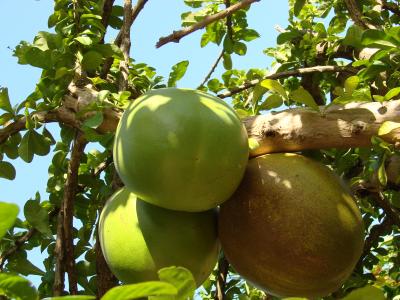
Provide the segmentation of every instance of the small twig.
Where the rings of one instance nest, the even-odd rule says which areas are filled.
[[[358,1],[352,0],[344,0],[345,3],[349,12],[351,18],[354,22],[357,25],[364,29],[374,29],[377,28],[373,25],[368,23],[363,17],[362,13],[359,9],[357,2]]]
[[[175,31],[171,34],[165,37],[161,37],[156,44],[156,48],[159,48],[164,45],[171,42],[175,42],[176,43],[180,41],[180,39],[190,34],[195,31],[199,30],[216,21],[224,18],[234,13],[234,12],[260,0],[243,0],[226,9],[215,14],[210,16],[207,16],[199,22],[189,27],[184,28],[177,31]]]
[[[227,276],[229,268],[229,263],[226,259],[224,255],[219,259],[218,266],[217,283],[216,287],[216,291],[214,299],[217,300],[224,300],[225,298],[225,289]]]
[[[199,85],[197,89],[198,89],[204,86],[211,76],[215,70],[218,65],[224,54],[224,50],[222,50],[218,57],[212,66],[210,70],[203,80],[201,84]]]
[[[262,79],[256,79],[248,82],[242,85],[236,87],[227,92],[221,93],[216,96],[223,98],[229,97],[244,90],[248,89],[255,86],[263,80],[266,79],[276,79],[288,77],[293,76],[300,76],[305,74],[316,73],[321,72],[319,73],[327,72],[325,73],[332,72],[344,72],[357,73],[357,69],[350,66],[312,66],[314,67],[301,68],[293,70],[285,71],[272,74],[267,76]]]
[[[0,271],[3,271],[4,264],[6,260],[20,249],[37,231],[35,228],[30,228],[25,234],[15,241],[13,246],[2,253],[0,257]]]

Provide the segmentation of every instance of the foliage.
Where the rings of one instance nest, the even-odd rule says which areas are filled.
[[[66,179],[74,158],[71,154],[80,131],[89,143],[97,143],[98,149],[80,155],[74,199],[72,239],[74,243],[73,256],[78,274],[79,294],[61,299],[93,299],[99,292],[100,278],[107,270],[99,269],[99,248],[95,246],[97,220],[104,203],[118,185],[111,154],[113,131],[101,130],[109,111],[120,112],[132,101],[147,90],[174,85],[184,76],[189,63],[185,60],[174,65],[167,81],[151,66],[128,59],[127,90],[118,89],[123,78],[120,66],[126,60],[121,44],[105,40],[106,28],[120,30],[123,25],[124,7],[114,4],[110,10],[103,4],[114,1],[74,0],[54,0],[54,13],[48,19],[49,31],[38,32],[32,42],[22,41],[13,52],[19,63],[41,69],[42,73],[34,91],[15,107],[11,106],[7,88],[0,88],[0,180],[14,180],[16,172],[12,161],[19,157],[29,164],[37,156],[49,156],[48,200],[37,194],[22,207],[23,217],[17,217],[18,210],[14,204],[0,203],[0,294],[13,299],[35,299],[53,296],[58,255],[56,241],[60,231],[59,218],[65,199]],[[206,25],[199,42],[200,48],[215,44],[223,50],[221,58],[224,70],[221,76],[211,75],[199,89],[220,95],[248,83],[256,83],[231,94],[232,105],[241,117],[251,116],[289,107],[307,107],[319,111],[322,105],[344,104],[352,102],[382,102],[400,99],[400,24],[399,1],[355,0],[357,13],[342,0],[290,0],[289,25],[280,31],[275,47],[265,49],[265,54],[274,58],[272,68],[242,70],[235,68],[235,57],[245,55],[252,41],[260,36],[255,29],[249,28],[246,16],[253,6]],[[397,145],[390,144],[381,137],[399,128],[399,123],[390,122],[383,125],[369,147],[310,150],[302,153],[329,165],[353,189],[366,226],[365,252],[353,274],[339,290],[324,299],[366,299],[363,294],[376,295],[374,299],[392,299],[400,294],[400,235],[399,231],[400,209],[399,167],[400,155]],[[192,297],[193,285],[190,276],[184,269],[160,270],[160,281],[117,287],[108,291],[102,299],[130,299],[148,296],[152,299],[172,299]],[[185,0],[189,11],[182,13],[182,26],[190,26],[239,1],[203,0]],[[226,299],[279,299],[258,290],[229,268],[225,289]],[[212,275],[196,293],[196,297],[214,299],[219,271],[217,267]],[[316,66],[344,66],[345,72],[314,72],[291,76],[284,72]],[[40,269],[29,260],[29,251],[38,249],[47,255],[44,264],[45,270]],[[77,104],[69,108],[77,119],[60,119],[67,100],[73,97]],[[41,275],[41,284],[35,289],[24,276]],[[50,132],[45,126],[50,121],[59,122],[59,132]],[[272,74],[282,74],[272,79],[267,77]]]

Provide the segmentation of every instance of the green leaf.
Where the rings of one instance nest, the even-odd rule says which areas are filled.
[[[296,30],[294,31],[290,31],[284,32],[279,34],[277,38],[277,42],[279,45],[284,44],[284,43],[292,40],[296,38],[301,36],[300,32]]]
[[[101,64],[103,60],[103,55],[100,53],[92,50],[87,52],[83,55],[82,62],[82,66],[84,70],[89,71],[93,71],[97,69]]]
[[[304,104],[309,107],[313,109],[318,111],[320,109],[319,108],[311,94],[305,89],[302,87],[301,87],[291,92],[290,97],[295,101],[299,103]]]
[[[234,42],[233,47],[233,52],[241,56],[243,56],[245,55],[247,51],[247,47],[246,44],[245,44],[241,42]]]
[[[7,88],[0,88],[0,109],[1,109],[10,113],[13,114],[13,110],[11,106]]]
[[[10,203],[0,202],[0,241],[6,233],[13,225],[16,219],[19,212],[19,208],[16,204]]]
[[[389,38],[388,37],[383,31],[374,29],[368,29],[363,33],[362,38],[362,45],[372,47],[381,48],[385,48],[389,47],[391,48],[395,48],[398,46],[393,43],[392,42],[387,40]]]
[[[361,288],[354,290],[345,297],[341,299],[344,300],[385,300],[386,298],[382,290],[376,287],[372,286],[366,286]]]
[[[14,167],[11,163],[4,161],[0,161],[0,177],[3,178],[10,180],[14,180],[16,176],[16,171]]]
[[[46,274],[41,269],[37,267],[33,264],[27,259],[27,255],[25,251],[19,251],[10,257],[8,261],[7,268],[10,271],[18,273],[25,276],[32,275],[36,275],[43,276]]]
[[[229,35],[227,34],[224,39],[223,44],[223,48],[225,52],[229,54],[233,53],[233,42]]]
[[[254,138],[248,138],[249,150],[252,151],[253,151],[260,147],[260,143]]]
[[[34,153],[40,156],[44,156],[48,154],[50,150],[51,140],[43,135],[40,134],[34,130],[33,130],[31,131],[30,132],[30,142],[33,148]]]
[[[15,116],[11,113],[7,113],[9,112],[5,113],[1,115],[0,116],[0,126],[4,125],[6,123],[14,117]]]
[[[97,298],[95,296],[85,295],[69,295],[68,296],[64,296],[52,297],[44,298],[41,300],[92,300]]]
[[[172,266],[172,267],[163,268],[158,271],[158,275],[161,281],[169,283],[173,285],[177,288],[178,292],[176,296],[178,300],[179,299],[192,299],[196,288],[196,283],[194,278],[191,272],[187,269],[183,267],[176,267]]]
[[[231,55],[228,53],[224,52],[223,57],[223,65],[226,70],[231,70],[232,68],[232,62]]]
[[[358,87],[360,80],[358,76],[351,76],[347,78],[344,83],[345,90],[347,94],[351,95],[356,88]]]
[[[384,101],[387,101],[397,96],[400,92],[400,87],[395,87],[397,88],[394,88],[390,90],[386,93],[384,97]]]
[[[268,96],[266,100],[260,105],[259,110],[269,110],[280,107],[283,103],[283,99],[280,95],[276,94],[270,94],[272,95]]]
[[[108,291],[100,300],[126,300],[135,299],[143,297],[154,296],[176,296],[178,292],[176,288],[172,285],[165,282],[155,281],[146,282],[126,285],[115,287]]]
[[[83,45],[88,46],[92,44],[93,42],[91,38],[86,36],[79,36],[74,39]]]
[[[101,125],[103,122],[103,113],[99,111],[98,110],[95,114],[85,121],[83,125],[90,128],[94,129]]]
[[[51,231],[49,225],[49,219],[47,210],[40,205],[39,201],[33,200],[29,200],[25,203],[24,210],[24,214],[26,219],[32,227],[36,228],[38,231],[42,233],[47,235],[51,235]]]
[[[185,60],[178,63],[173,66],[171,71],[169,75],[168,83],[168,87],[175,87],[177,82],[178,81],[184,76],[187,70],[189,64],[189,60]]]
[[[343,44],[348,46],[352,46],[359,49],[362,48],[362,39],[363,29],[359,26],[355,24],[354,24],[348,28],[346,35],[343,41]]]
[[[300,12],[304,6],[306,2],[306,0],[296,0],[295,2],[293,11],[295,16],[298,16]]]
[[[18,149],[18,153],[21,158],[26,162],[29,163],[32,161],[34,154],[33,145],[31,139],[31,129],[24,134],[24,135],[21,141],[20,145]]]
[[[38,299],[38,295],[36,290],[27,279],[23,278],[19,276],[5,273],[0,273],[0,295],[5,295],[13,299],[20,300],[34,300]]]
[[[264,79],[266,80],[262,80],[260,83],[261,86],[266,88],[281,95],[284,99],[288,100],[288,96],[283,86],[276,80],[268,79]]]
[[[386,156],[384,156],[378,169],[378,179],[381,185],[386,186],[387,184],[387,176],[385,166]]]
[[[386,135],[387,134],[396,129],[400,128],[400,123],[391,121],[385,121],[380,127],[378,130],[378,136]]]

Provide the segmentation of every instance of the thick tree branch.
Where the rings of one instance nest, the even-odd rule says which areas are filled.
[[[367,29],[374,29],[377,28],[373,25],[368,23],[363,17],[362,13],[359,9],[357,2],[358,1],[352,0],[344,0],[345,3],[349,12],[351,18],[354,22],[354,23],[362,28]]]
[[[214,299],[217,300],[224,300],[225,298],[225,291],[226,281],[228,273],[229,267],[229,263],[226,259],[224,255],[219,259],[218,264],[217,282],[215,295]]]
[[[258,142],[259,147],[251,151],[251,156],[255,156],[273,152],[296,151],[311,149],[359,147],[371,145],[371,137],[378,134],[378,130],[384,121],[400,122],[400,99],[381,103],[375,102],[351,103],[344,105],[332,105],[320,107],[320,112],[305,108],[290,109],[277,113],[250,117],[243,120],[249,136]],[[41,122],[48,122],[58,121],[78,128],[82,120],[78,120],[74,110],[68,109],[64,106],[56,111],[64,111],[57,114],[53,111],[47,113],[52,117],[48,117],[46,113],[41,113]],[[104,109],[104,122],[98,129],[99,133],[115,131],[121,112],[111,109]],[[0,141],[4,141],[12,134],[25,129],[25,123],[21,121],[8,124],[5,129],[0,129]],[[400,143],[399,128],[381,137],[391,143]],[[288,76],[302,74],[297,70],[270,75],[269,78],[276,78],[284,74]],[[308,71],[315,71],[315,68],[308,68]],[[334,67],[330,68],[336,71],[341,70]]]
[[[175,31],[171,34],[165,37],[161,37],[156,44],[156,48],[159,48],[164,45],[171,42],[179,43],[180,39],[198,30],[203,28],[212,23],[216,21],[227,17],[232,14],[236,11],[240,9],[244,8],[249,5],[260,0],[243,0],[231,6],[226,9],[215,14],[210,16],[207,16],[199,22],[191,26]]]
[[[277,113],[246,118],[243,121],[248,133],[249,138],[253,139],[260,145],[251,151],[250,156],[256,156],[261,155],[266,153],[292,151],[299,151],[310,149],[343,148],[369,146],[371,143],[371,137],[377,134],[379,129],[383,122],[387,121],[400,122],[400,100],[383,102],[382,104],[377,102],[351,103],[344,105],[332,105],[320,108],[321,113],[307,108],[300,108],[290,109]],[[398,143],[400,140],[400,130],[397,129],[381,137],[392,143]]]
[[[221,98],[225,98],[229,97],[246,89],[256,86],[261,81],[265,79],[275,79],[284,78],[292,76],[301,76],[306,74],[315,73],[324,73],[348,72],[356,74],[358,70],[350,66],[312,66],[314,67],[301,68],[293,70],[285,71],[272,74],[267,76],[261,80],[257,79],[248,82],[242,85],[236,87],[227,92],[221,93],[216,96]]]

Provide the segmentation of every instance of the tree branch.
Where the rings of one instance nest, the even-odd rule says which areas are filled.
[[[95,248],[96,252],[96,263],[97,285],[97,299],[99,299],[110,289],[118,285],[118,281],[109,268],[107,264],[103,255],[99,240],[98,233],[97,231]]]
[[[378,207],[382,208],[382,209],[385,213],[388,219],[389,218],[390,219],[391,223],[397,225],[400,229],[400,216],[397,212],[397,211],[393,209],[390,203],[385,197],[381,191],[380,191],[373,193],[374,197],[374,200]]]
[[[371,145],[371,137],[378,134],[378,130],[384,121],[400,122],[400,100],[394,100],[382,103],[374,102],[357,102],[344,105],[335,105],[321,106],[319,112],[302,107],[269,114],[249,117],[243,120],[249,136],[260,145],[251,151],[251,156],[255,156],[273,152],[298,151],[310,149],[339,148],[361,147]],[[76,112],[68,109],[65,106],[56,110],[65,112],[57,114],[52,111],[40,114],[42,122],[52,122],[56,121],[69,124],[77,129],[83,120],[76,119]],[[115,131],[122,112],[111,109],[103,110],[104,118],[104,123],[96,130],[100,133]],[[12,134],[25,129],[25,123],[20,120],[16,123],[11,123],[6,126],[6,130],[0,129],[0,140],[4,141]],[[397,129],[381,137],[388,142],[394,144],[400,142],[400,130]],[[283,75],[288,76],[302,73],[298,70],[294,70],[270,75],[269,78],[276,78]],[[341,71],[340,67],[331,66],[331,71]],[[315,71],[315,67],[307,70]]]
[[[225,300],[225,288],[227,276],[229,268],[229,263],[226,259],[224,255],[222,255],[218,262],[218,267],[217,280],[216,291],[214,299],[217,300]]]
[[[364,244],[363,252],[359,260],[356,268],[362,270],[363,262],[365,258],[371,251],[371,249],[377,245],[380,237],[386,234],[391,230],[393,224],[391,220],[387,217],[385,217],[381,223],[373,226],[372,227],[370,231],[368,236],[365,241]]]
[[[215,14],[210,16],[207,16],[199,22],[191,26],[175,31],[171,34],[165,37],[161,37],[156,44],[156,48],[159,48],[164,45],[171,42],[179,43],[180,39],[194,32],[207,26],[207,25],[224,18],[232,14],[236,11],[240,9],[244,8],[249,5],[260,0],[243,0],[231,6],[226,9]]]
[[[101,20],[103,27],[104,25],[105,30],[104,32],[101,40],[100,43],[104,43],[104,39],[106,32],[107,26],[108,26],[112,11],[113,5],[115,1],[116,0],[105,0],[104,5],[103,3],[102,20]]]
[[[37,231],[35,228],[30,228],[25,234],[15,241],[13,246],[2,253],[0,257],[0,271],[2,271],[6,260],[20,249]]]
[[[348,72],[356,74],[358,71],[357,69],[350,66],[312,66],[314,67],[301,68],[293,70],[285,71],[272,74],[267,76],[261,80],[257,79],[248,82],[242,85],[236,87],[227,92],[221,93],[216,96],[222,98],[226,98],[231,96],[244,90],[255,86],[263,80],[266,79],[276,79],[289,77],[294,76],[301,76],[306,74],[315,73],[322,73]]]
[[[391,2],[389,2],[385,0],[383,0],[382,3],[382,8],[388,10],[397,15],[400,16],[400,10],[398,6],[398,5],[395,4]]]
[[[224,50],[222,50],[218,57],[212,66],[210,70],[206,76],[203,80],[201,84],[199,85],[197,89],[198,89],[204,86],[211,76],[215,70],[218,65],[224,54]]]
[[[64,220],[63,203],[61,205],[57,218],[57,235],[55,247],[54,251],[55,261],[56,259],[55,266],[55,271],[53,287],[53,296],[62,296],[64,292],[65,282],[65,268],[64,261],[65,263],[64,250],[64,235],[63,224]]]
[[[81,159],[83,155],[85,146],[87,145],[87,141],[84,139],[83,135],[78,132],[76,138],[75,138],[67,173],[67,178],[65,183],[63,199],[63,207],[64,213],[63,224],[64,236],[65,265],[68,276],[69,288],[70,295],[77,295],[78,291],[77,286],[77,274],[75,268],[75,262],[73,237],[73,216],[76,193],[78,185],[78,171]]]
[[[250,151],[250,156],[254,157],[262,154],[276,152],[287,152],[300,151],[309,149],[346,148],[367,146],[371,145],[371,137],[377,134],[379,129],[383,122],[387,121],[400,122],[400,100],[381,103],[375,102],[351,103],[344,105],[331,105],[324,107],[320,107],[321,113],[307,108],[301,108],[289,109],[281,112],[249,117],[243,120],[245,126],[249,137],[253,139],[258,143],[258,147]],[[400,130],[397,129],[381,137],[391,143],[398,143],[400,140]]]
[[[123,24],[120,32],[121,36],[121,45],[120,47],[123,54],[124,60],[121,61],[120,64],[121,77],[119,79],[119,91],[123,91],[127,89],[128,83],[129,70],[130,50],[131,44],[130,33],[132,14],[132,0],[124,0],[124,11]]]
[[[363,17],[362,13],[359,9],[357,2],[358,1],[352,0],[344,0],[345,3],[351,18],[354,22],[357,25],[364,29],[373,29],[377,28],[373,25],[368,23]]]

